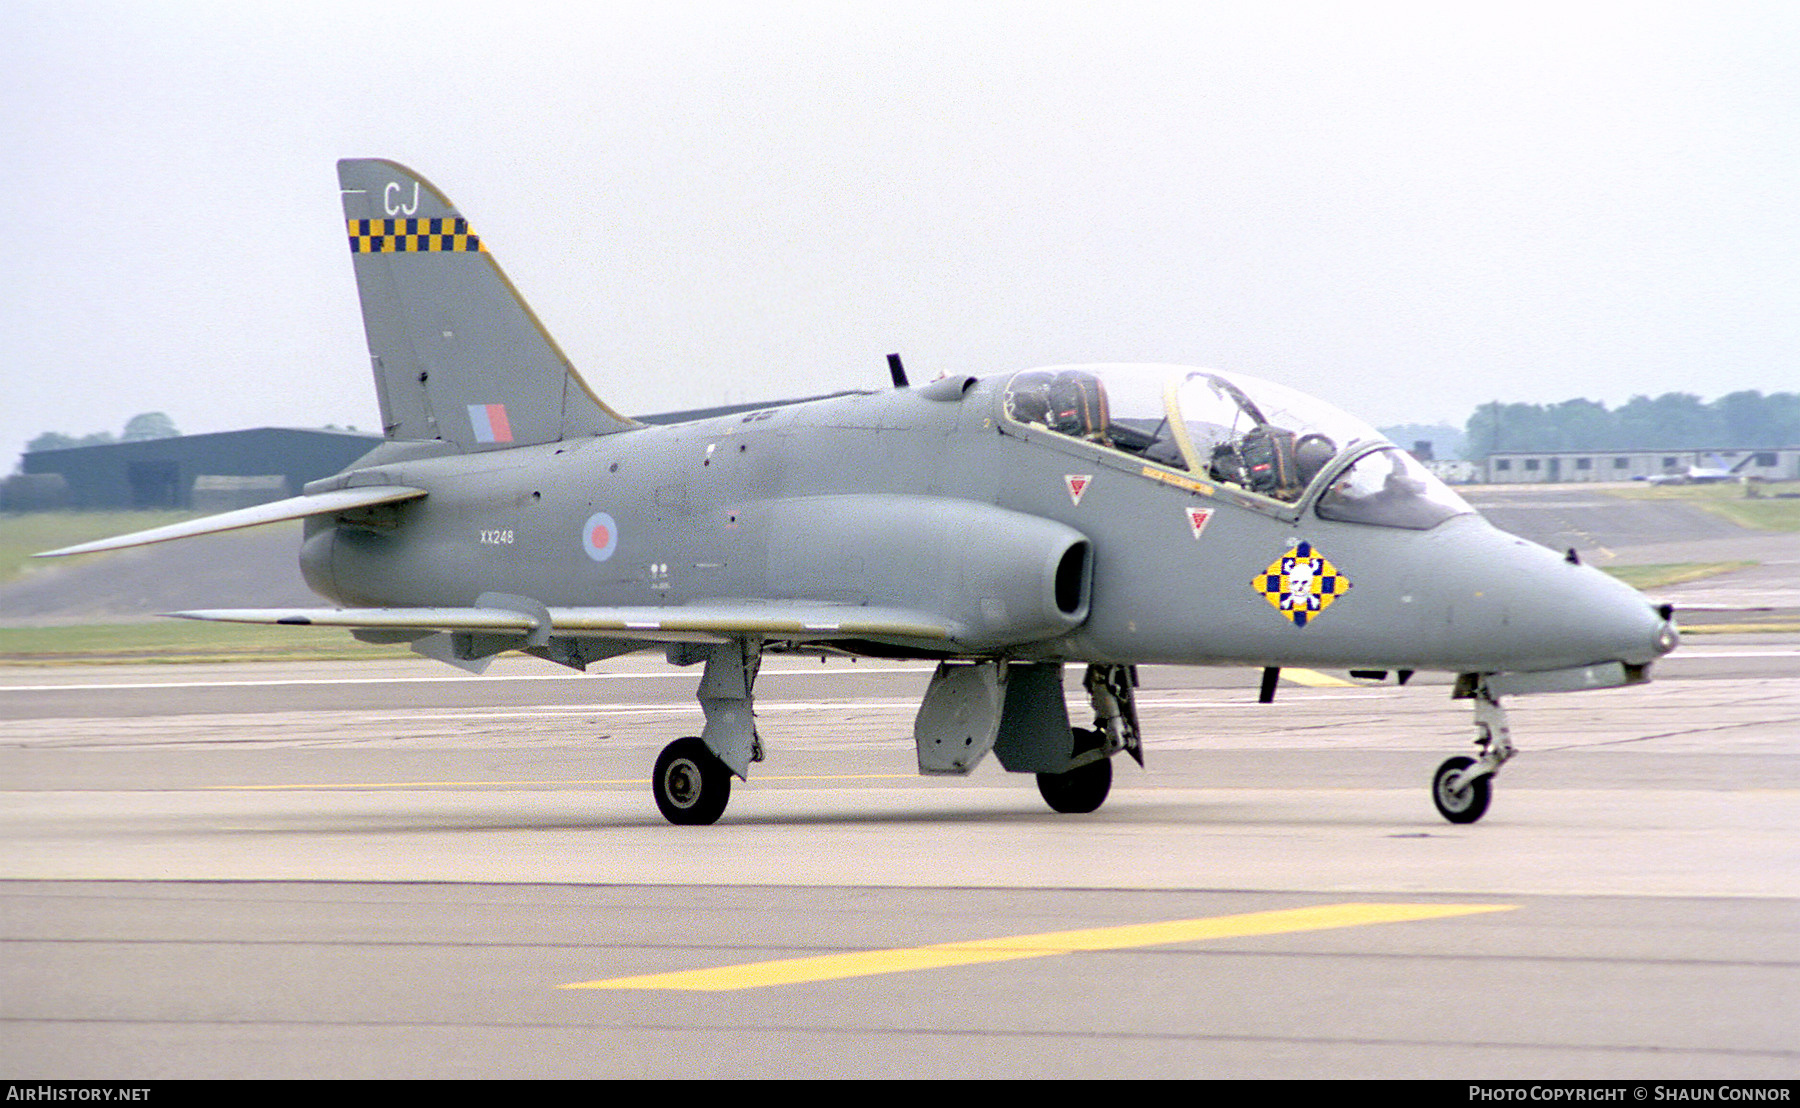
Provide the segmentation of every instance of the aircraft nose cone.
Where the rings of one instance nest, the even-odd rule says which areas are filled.
[[[1660,624],[1657,630],[1653,647],[1658,657],[1673,651],[1680,643],[1680,636],[1674,621],[1674,605],[1665,604],[1653,609],[1659,618]]]
[[[1546,622],[1565,628],[1586,623],[1585,633],[1577,632],[1573,638],[1584,640],[1593,661],[1614,661],[1643,666],[1671,652],[1679,643],[1679,634],[1673,622],[1673,608],[1652,606],[1637,590],[1597,570],[1586,567],[1568,567],[1580,570],[1545,591],[1554,600],[1540,609]]]
[[[1469,581],[1452,613],[1457,628],[1484,643],[1501,668],[1537,670],[1615,662],[1636,666],[1648,665],[1680,644],[1671,608],[1653,606],[1639,591],[1591,566],[1579,564],[1549,550],[1495,530],[1473,532],[1463,537],[1468,549]]]

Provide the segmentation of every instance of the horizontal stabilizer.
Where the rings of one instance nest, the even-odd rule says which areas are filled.
[[[902,610],[816,604],[708,603],[677,607],[548,607],[551,635],[659,642],[721,642],[747,636],[786,641],[827,641],[839,639],[896,638],[941,641],[954,637],[954,625],[934,615]],[[483,607],[304,609],[222,609],[170,613],[177,618],[244,623],[431,631],[477,631],[526,634],[539,630],[537,618],[512,610]]]
[[[423,497],[426,490],[403,486],[372,486],[337,490],[290,498],[156,528],[40,553],[33,557],[56,557],[128,548],[221,532]]]

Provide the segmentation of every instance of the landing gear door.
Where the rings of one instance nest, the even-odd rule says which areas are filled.
[[[1063,688],[1063,665],[1056,663],[1010,664],[1004,691],[1004,711],[994,749],[1004,768],[1010,772],[1063,773],[1081,763],[1105,758],[1105,750],[1097,754],[1082,746],[1072,729]]]
[[[966,775],[992,747],[999,729],[1004,687],[997,663],[943,663],[937,667],[915,720],[915,738],[921,775]]]
[[[1061,663],[940,663],[914,724],[920,769],[923,774],[967,774],[991,748],[1008,772],[1062,773],[1083,762],[1105,757],[1108,751],[1077,751],[1064,696]]]

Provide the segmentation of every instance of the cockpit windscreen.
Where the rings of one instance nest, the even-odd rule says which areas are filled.
[[[1008,416],[1017,422],[1042,426],[1055,432],[1288,503],[1297,501],[1314,478],[1343,450],[1381,440],[1372,428],[1319,401],[1278,385],[1248,377],[1178,367],[1112,365],[1068,367],[1023,372],[1011,379],[1006,398]]]
[[[1014,376],[1006,389],[1006,415],[1011,419],[1281,502],[1296,503],[1336,460],[1387,442],[1370,425],[1304,393],[1252,377],[1176,366],[1092,365],[1025,371]],[[1404,461],[1384,463],[1401,471],[1392,481],[1371,476],[1379,463],[1359,461],[1347,468],[1321,502],[1321,517],[1390,526],[1417,527],[1469,509],[1453,492],[1404,454],[1393,450]],[[1424,482],[1423,499],[1404,507],[1354,507],[1352,502],[1372,480],[1387,491]],[[1389,491],[1382,504],[1394,504],[1396,494]]]
[[[1473,512],[1469,504],[1404,451],[1394,446],[1363,455],[1332,478],[1330,486],[1320,497],[1316,510],[1321,519],[1420,530],[1427,530],[1453,516]]]

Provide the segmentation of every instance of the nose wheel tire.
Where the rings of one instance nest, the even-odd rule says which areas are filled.
[[[1449,784],[1453,776],[1475,764],[1475,759],[1459,756],[1448,759],[1438,767],[1432,781],[1432,796],[1436,808],[1445,819],[1456,824],[1474,823],[1486,813],[1491,799],[1491,775],[1484,775],[1466,784],[1459,790],[1452,789]]]
[[[699,738],[684,737],[666,746],[657,759],[652,783],[655,800],[660,811],[669,822],[679,825],[710,825],[721,816],[729,801],[732,773]]]
[[[1036,778],[1040,794],[1054,811],[1067,814],[1090,813],[1100,808],[1108,796],[1112,779],[1112,766],[1110,758],[1102,758],[1062,773],[1037,773]]]

